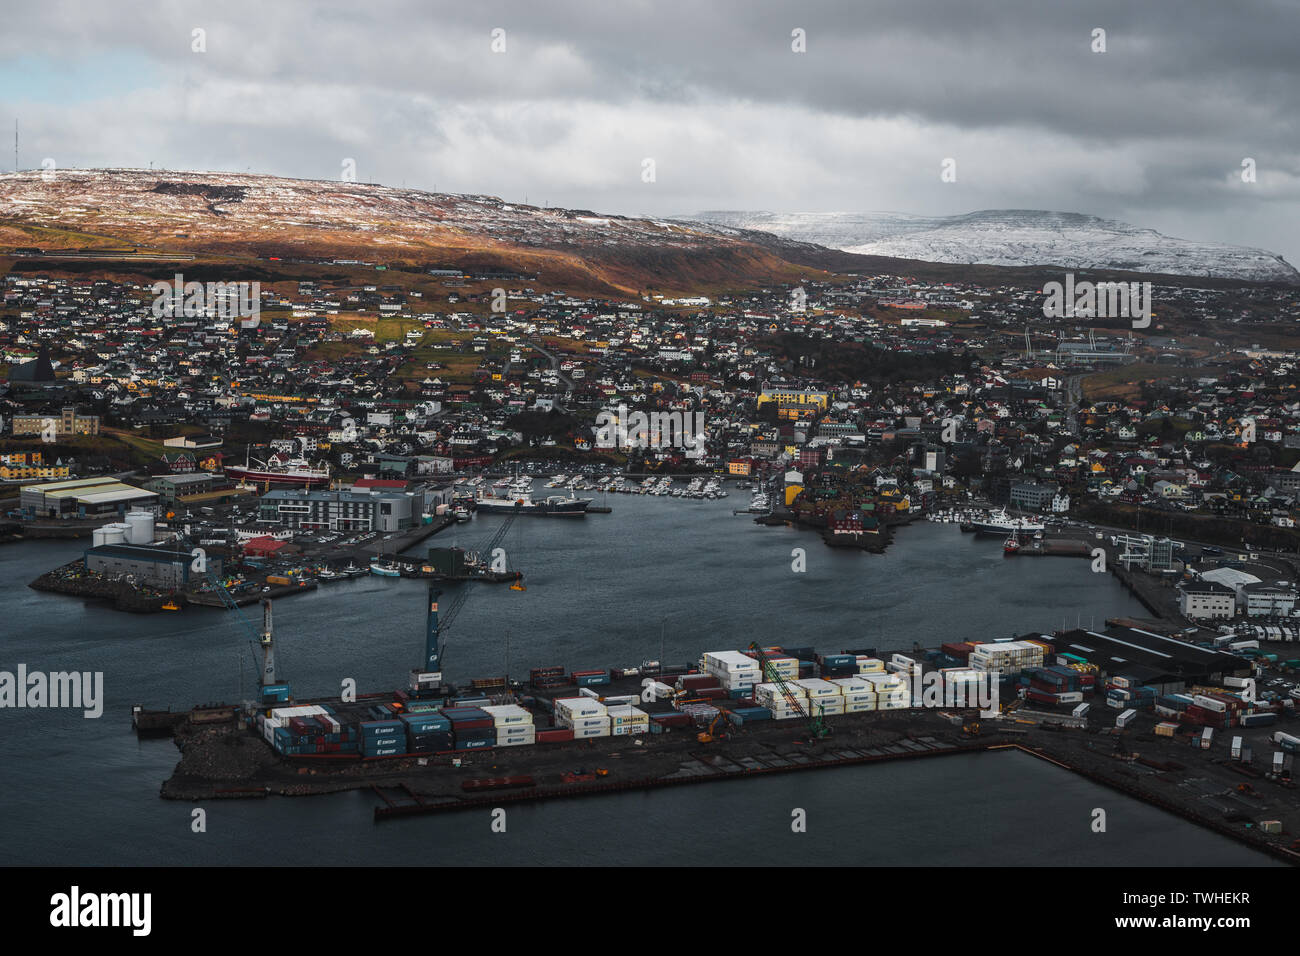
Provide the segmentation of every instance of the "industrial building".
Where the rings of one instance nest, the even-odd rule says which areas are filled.
[[[424,506],[424,496],[417,493],[373,490],[355,491],[340,491],[280,489],[271,491],[261,496],[258,522],[296,529],[312,530],[393,532],[410,528],[420,521]]]
[[[168,506],[192,497],[209,493],[223,486],[229,487],[233,484],[226,477],[204,472],[195,472],[157,476],[145,482],[144,488],[158,493],[161,503]]]
[[[85,553],[85,566],[87,570],[110,575],[130,575],[143,582],[162,588],[181,588],[186,586],[192,578],[202,578],[202,573],[193,570],[191,550],[170,545],[153,546],[113,543],[90,548]],[[221,576],[221,562],[219,557],[209,556],[206,560],[206,570],[217,576]]]
[[[109,477],[70,480],[24,486],[20,491],[20,508],[25,517],[36,519],[89,519],[120,514],[135,508],[155,509],[159,496],[155,492],[128,485]]]
[[[1116,676],[1127,677],[1138,683],[1154,687],[1161,694],[1182,692],[1186,686],[1202,683],[1220,684],[1225,676],[1250,676],[1251,662],[1236,655],[1200,647],[1182,640],[1141,629],[1117,625],[1106,628],[1105,632],[1077,629],[1057,634],[1054,640],[1056,652],[1078,655],[1098,667],[1103,681]]]
[[[1198,620],[1231,619],[1236,614],[1236,594],[1233,588],[1213,581],[1201,580],[1190,582],[1185,582],[1179,585],[1179,611],[1190,620]]]

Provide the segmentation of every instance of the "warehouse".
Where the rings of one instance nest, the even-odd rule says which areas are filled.
[[[1137,628],[1112,626],[1103,633],[1082,629],[1071,630],[1055,635],[1056,652],[1077,655],[1098,667],[1104,680],[1114,676],[1124,676],[1155,687],[1160,693],[1179,693],[1190,683],[1221,683],[1224,676],[1250,676],[1251,662],[1235,655],[1200,647],[1180,640]]]
[[[181,588],[189,582],[192,575],[197,578],[204,576],[192,568],[194,559],[189,549],[178,549],[173,546],[161,547],[115,543],[90,548],[85,553],[85,570],[111,575],[132,575],[137,579],[158,587]],[[206,559],[206,570],[219,578],[221,574],[221,560],[209,555]]]
[[[24,486],[20,492],[20,508],[26,518],[82,519],[124,514],[128,510],[140,509],[155,510],[159,496],[154,492],[128,485],[109,477],[100,477],[56,482]]]

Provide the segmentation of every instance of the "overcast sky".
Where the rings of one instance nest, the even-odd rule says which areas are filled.
[[[994,208],[1034,208],[1105,215],[1181,237],[1268,248],[1300,266],[1300,0],[934,0],[806,0],[802,3],[651,0],[460,0],[97,2],[0,0],[0,118],[21,124],[21,166],[115,166],[234,170],[336,180],[347,157],[356,160],[357,179],[621,213],[665,215],[713,209],[801,212],[890,210],[935,215]],[[941,162],[956,160],[956,182],[941,182]],[[1257,163],[1256,182],[1242,182],[1242,160]],[[806,53],[792,51],[794,29],[806,31]],[[205,30],[206,52],[194,52],[193,30]],[[492,51],[494,29],[504,30],[505,52]],[[655,160],[655,182],[641,178],[646,158]],[[1105,52],[1092,52],[1097,28],[1105,30]]]

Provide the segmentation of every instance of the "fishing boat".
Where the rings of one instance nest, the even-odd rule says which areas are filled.
[[[377,558],[371,560],[369,569],[371,574],[388,577],[401,577],[401,572],[398,566],[391,562],[384,562]]]
[[[1014,533],[1006,538],[1003,546],[1004,554],[1011,555],[1018,553],[1021,547],[1021,545],[1018,534]]]

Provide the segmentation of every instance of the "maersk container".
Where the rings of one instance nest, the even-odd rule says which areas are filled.
[[[406,727],[413,732],[449,731],[453,725],[450,719],[439,713],[408,714],[401,718]]]
[[[377,721],[361,722],[360,727],[363,737],[372,739],[405,736],[405,725],[399,720],[389,720],[387,721]]]

